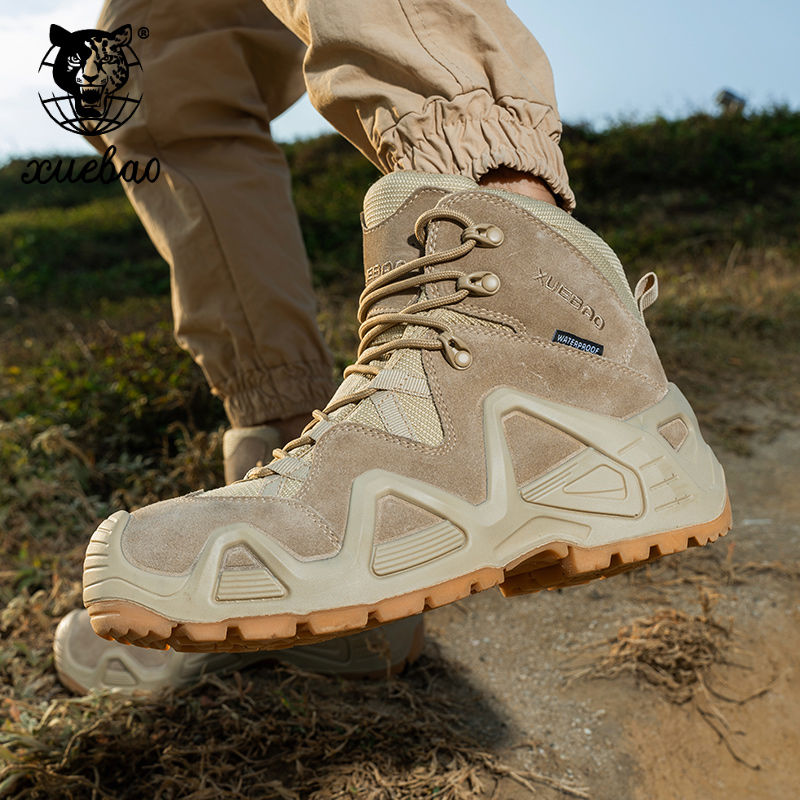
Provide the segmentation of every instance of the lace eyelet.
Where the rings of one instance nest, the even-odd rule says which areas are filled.
[[[479,223],[471,226],[464,229],[461,235],[461,241],[464,242],[471,240],[475,241],[477,246],[482,247],[498,247],[504,242],[504,233],[498,226],[487,223]]]
[[[482,296],[490,296],[496,294],[500,287],[500,280],[496,274],[489,272],[475,272],[458,278],[456,285],[456,290],[466,289],[471,295]]]
[[[467,346],[459,337],[445,331],[439,334],[439,339],[443,345],[443,353],[448,363],[456,369],[464,370],[470,367],[473,360],[472,355]]]

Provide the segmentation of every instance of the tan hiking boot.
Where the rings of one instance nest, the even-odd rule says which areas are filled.
[[[583,582],[722,536],[731,524],[723,471],[701,436],[694,414],[679,390],[666,379],[641,314],[657,292],[651,275],[632,293],[616,256],[597,236],[555,206],[479,187],[466,177],[398,173],[383,177],[367,194],[364,205],[366,288],[361,296],[359,357],[329,404],[268,466],[252,471],[244,482],[110,517],[95,533],[87,551],[83,596],[98,634],[147,646],[171,645],[184,650],[285,647],[409,616],[499,584],[505,596]]]
[[[409,618],[366,632],[287,650],[246,653],[180,653],[174,650],[161,651],[129,646],[101,639],[93,632],[87,610],[74,610],[60,621],[54,639],[54,663],[61,683],[71,690],[82,694],[92,690],[112,690],[123,693],[146,692],[192,685],[204,675],[236,671],[267,661],[289,663],[308,671],[351,678],[384,676],[389,672],[395,674],[417,658],[424,644],[424,628],[422,617]]]

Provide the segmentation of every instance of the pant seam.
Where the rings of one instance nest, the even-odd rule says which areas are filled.
[[[418,43],[428,55],[432,61],[448,72],[452,78],[463,92],[466,89],[463,82],[454,71],[456,65],[448,64],[435,56],[431,49],[426,45],[418,34],[409,16],[403,0],[398,0],[398,3],[408,23],[410,29],[414,37]],[[421,14],[414,0],[409,0],[413,8],[414,13],[422,30],[428,32]]]

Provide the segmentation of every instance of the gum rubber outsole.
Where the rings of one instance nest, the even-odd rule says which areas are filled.
[[[437,585],[381,601],[376,604],[325,610],[305,615],[280,614],[269,616],[245,617],[207,623],[174,621],[132,602],[121,600],[96,601],[88,606],[92,627],[100,637],[162,650],[169,646],[184,652],[271,650],[312,643],[365,630],[457,601],[497,585],[505,597],[582,584],[629,570],[661,557],[713,542],[730,530],[732,522],[730,503],[727,499],[723,512],[713,521],[672,531],[591,548],[557,542],[544,545],[503,568],[487,567]]]

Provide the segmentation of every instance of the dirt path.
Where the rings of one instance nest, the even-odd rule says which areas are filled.
[[[800,797],[800,684],[797,661],[800,645],[800,431],[788,430],[775,441],[755,446],[751,457],[722,453],[736,518],[733,532],[718,544],[663,561],[650,569],[584,587],[505,601],[493,591],[427,615],[431,639],[464,680],[463,713],[473,703],[475,731],[482,741],[499,749],[512,763],[552,775],[576,779],[595,800],[766,799]],[[668,607],[698,614],[700,586],[720,595],[712,614],[734,632],[726,656],[733,664],[712,667],[707,684],[721,693],[740,700],[769,687],[764,693],[743,703],[723,700],[700,689],[695,700],[676,706],[652,686],[625,675],[613,680],[568,679],[571,665],[591,657],[580,648],[614,635],[621,625]],[[530,796],[510,781],[497,788],[497,798]],[[540,797],[558,797],[556,792],[543,787]],[[712,726],[726,732],[727,744]]]
[[[553,784],[584,788],[571,796],[599,800],[780,800],[800,797],[800,624],[800,431],[786,427],[781,437],[755,444],[748,456],[719,451],[727,472],[735,516],[734,532],[718,543],[654,563],[649,567],[582,587],[506,600],[494,590],[427,614],[429,636],[424,657],[402,676],[390,681],[342,681],[269,665],[222,678],[215,675],[196,687],[132,701],[110,697],[73,698],[57,685],[50,655],[55,620],[79,599],[80,544],[64,562],[72,572],[46,589],[21,593],[0,615],[14,647],[0,648],[7,683],[0,707],[0,795],[36,800],[42,797],[137,799],[143,797],[329,799],[333,798],[529,800],[533,793],[522,784],[539,775],[534,796],[551,800],[568,796]],[[712,632],[723,648],[709,652],[718,660],[704,673],[684,638],[667,642],[667,655],[703,681],[686,686],[685,703],[673,703],[662,689],[626,673],[609,680],[575,676],[581,666],[598,665],[621,627],[660,613],[688,622],[701,639]],[[700,600],[713,601],[711,625]],[[639,632],[625,641],[648,642]]]

